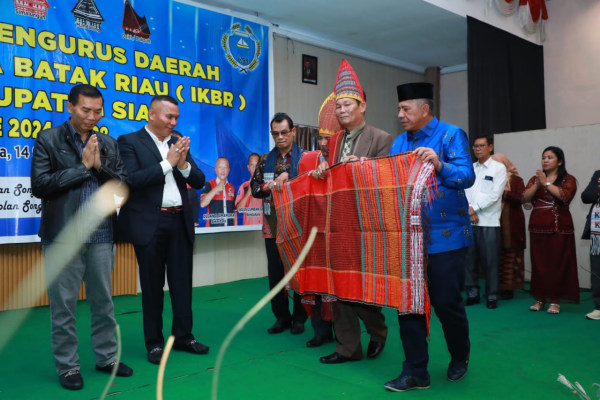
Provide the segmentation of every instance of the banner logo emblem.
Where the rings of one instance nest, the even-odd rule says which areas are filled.
[[[225,56],[228,61],[233,67],[237,68],[242,72],[246,73],[256,68],[258,64],[258,59],[261,54],[261,43],[254,35],[252,30],[248,25],[242,29],[241,23],[236,23],[231,26],[229,31],[223,35],[222,42],[222,46],[225,51]]]

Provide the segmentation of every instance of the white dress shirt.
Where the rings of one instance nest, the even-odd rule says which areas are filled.
[[[173,168],[167,160],[166,158],[169,150],[169,144],[170,136],[161,141],[160,141],[156,135],[149,130],[148,125],[144,128],[149,132],[151,137],[156,145],[162,157],[163,161],[160,162],[165,178],[165,182],[161,207],[167,207],[182,206],[182,199],[173,174]],[[188,177],[191,171],[191,165],[187,162],[188,166],[185,170],[179,169],[184,178]]]
[[[472,225],[487,227],[500,227],[501,202],[507,178],[506,168],[502,163],[495,161],[490,157],[482,164],[476,162],[473,164],[475,173],[475,182],[471,187],[465,190],[466,195],[469,205],[477,213],[479,221]]]

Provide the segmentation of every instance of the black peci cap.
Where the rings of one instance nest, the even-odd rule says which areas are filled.
[[[434,87],[433,84],[424,82],[417,82],[415,83],[410,83],[399,85],[397,87],[398,101],[401,102],[406,100],[419,99],[433,99],[433,91]]]

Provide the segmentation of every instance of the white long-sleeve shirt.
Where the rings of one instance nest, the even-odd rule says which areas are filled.
[[[506,167],[501,163],[494,161],[491,157],[482,164],[476,161],[473,165],[476,177],[473,186],[465,190],[466,196],[470,207],[477,213],[479,221],[472,225],[486,227],[500,227],[501,202],[507,178]]]
[[[182,199],[173,174],[173,168],[167,160],[167,154],[169,150],[169,143],[170,137],[166,138],[161,142],[156,135],[148,129],[148,125],[144,128],[149,132],[151,137],[156,145],[163,159],[160,163],[162,169],[165,176],[165,183],[163,193],[163,197],[161,206],[164,207],[182,206]],[[188,164],[187,169],[183,170],[179,170],[185,179],[190,175],[191,169],[191,165]]]

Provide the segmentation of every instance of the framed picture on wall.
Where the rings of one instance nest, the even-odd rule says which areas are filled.
[[[303,54],[302,57],[302,83],[317,84],[317,57],[312,56]]]

